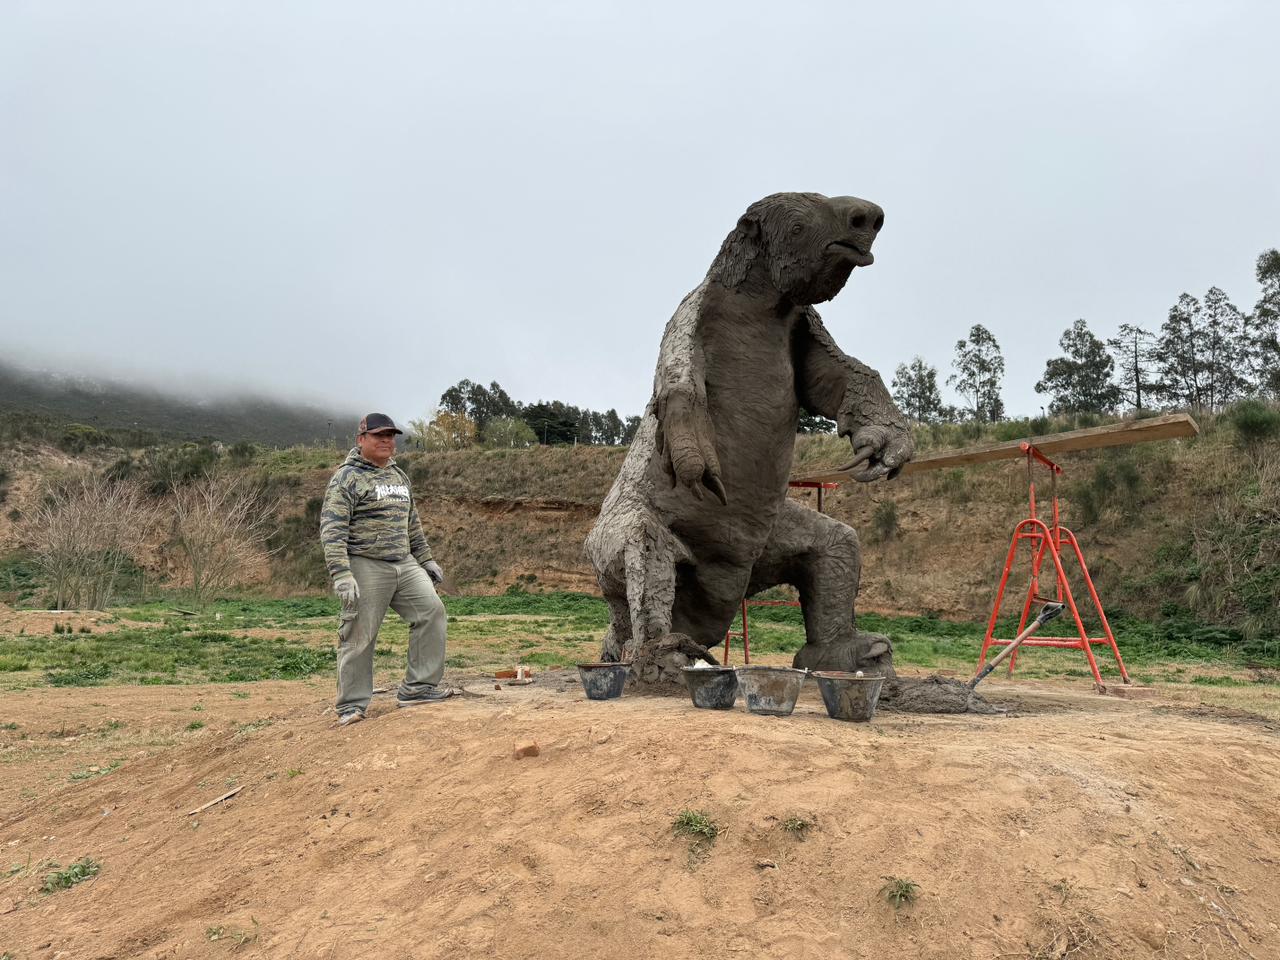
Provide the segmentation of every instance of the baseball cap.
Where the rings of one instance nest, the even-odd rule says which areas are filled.
[[[359,433],[363,434],[378,431],[392,430],[397,434],[404,434],[402,430],[398,428],[390,417],[381,413],[369,413],[359,421]]]

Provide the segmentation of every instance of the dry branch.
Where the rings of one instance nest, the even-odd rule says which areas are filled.
[[[244,789],[243,785],[236,787],[220,796],[211,800],[197,808],[188,812],[188,816],[197,814],[215,805],[228,799],[237,794]]]

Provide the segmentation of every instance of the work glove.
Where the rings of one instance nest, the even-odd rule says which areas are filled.
[[[340,599],[344,607],[351,607],[355,605],[359,596],[359,589],[354,576],[348,573],[339,576],[334,582],[334,592]]]
[[[423,567],[434,584],[439,584],[443,582],[444,578],[444,572],[440,566],[433,559],[423,563]]]

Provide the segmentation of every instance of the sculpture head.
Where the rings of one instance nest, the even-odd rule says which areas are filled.
[[[855,267],[872,264],[871,248],[885,218],[879,205],[853,197],[827,197],[814,193],[777,193],[751,204],[725,240],[708,276],[733,289],[754,273],[766,277],[778,293],[795,304],[813,304],[828,301],[840,292]]]

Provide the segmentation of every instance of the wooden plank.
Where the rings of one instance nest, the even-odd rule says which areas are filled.
[[[1026,439],[1047,456],[1085,450],[1196,436],[1200,429],[1188,414],[1171,414],[1139,420],[1128,421]],[[1020,446],[1023,439],[932,453],[915,459],[902,468],[902,476],[933,470],[1020,458],[1024,456]],[[846,482],[852,478],[849,472],[833,471],[827,473],[808,475],[796,479],[811,482]]]

